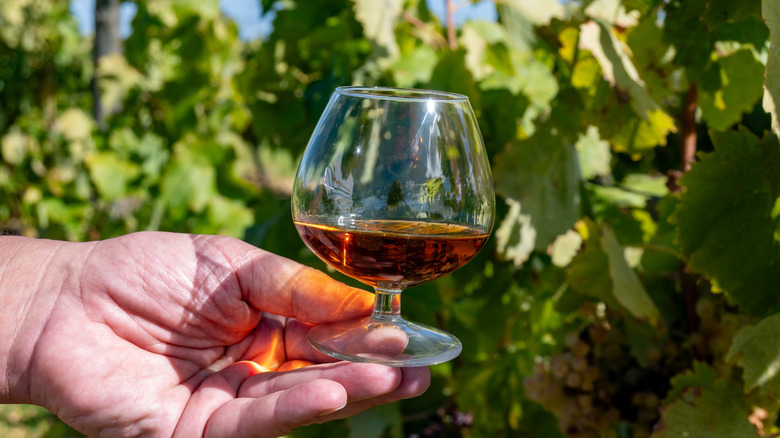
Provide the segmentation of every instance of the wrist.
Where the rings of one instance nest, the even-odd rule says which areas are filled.
[[[0,237],[0,403],[30,403],[31,371],[38,339],[45,328],[46,322],[63,290],[78,288],[78,255],[81,244],[11,236]]]

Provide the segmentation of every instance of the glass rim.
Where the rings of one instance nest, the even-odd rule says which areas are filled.
[[[467,96],[453,92],[424,89],[393,87],[349,86],[340,86],[336,88],[336,92],[340,94],[353,97],[420,102],[434,101],[445,102],[468,102],[469,100]]]

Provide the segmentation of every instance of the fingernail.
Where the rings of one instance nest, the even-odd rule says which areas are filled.
[[[337,408],[325,411],[318,415],[318,418],[326,416],[332,414],[341,410],[345,407],[346,407],[346,401],[342,406]]]

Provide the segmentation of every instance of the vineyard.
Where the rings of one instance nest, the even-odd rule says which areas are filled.
[[[497,219],[492,236],[479,256],[455,273],[403,293],[407,318],[448,330],[463,341],[462,356],[432,368],[432,387],[421,397],[373,409],[350,419],[298,429],[293,437],[575,437],[579,438],[780,437],[780,120],[780,2],[709,0],[495,0],[498,21],[468,21],[457,27],[432,13],[422,0],[353,0],[259,0],[263,11],[276,13],[269,37],[242,41],[236,24],[220,12],[218,1],[138,0],[130,36],[121,42],[121,52],[93,59],[94,38],[80,34],[67,2],[52,0],[0,0],[0,230],[8,234],[77,241],[104,239],[144,229],[229,235],[322,270],[347,283],[361,285],[328,268],[303,246],[290,217],[290,192],[297,163],[334,87],[341,85],[379,85],[444,90],[467,94],[477,115],[491,163],[497,195]],[[11,437],[81,437],[46,411],[33,406],[0,406],[0,435]],[[95,118],[95,95],[103,114]]]

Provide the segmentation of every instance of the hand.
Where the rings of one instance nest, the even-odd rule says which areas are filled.
[[[305,337],[310,324],[353,318],[371,313],[372,294],[338,283],[324,274],[230,238],[163,233],[138,233],[100,242],[78,243],[14,240],[13,256],[0,272],[0,298],[32,284],[36,289],[22,301],[12,334],[7,371],[6,401],[40,403],[77,429],[92,436],[270,437],[282,435],[299,426],[354,415],[375,405],[419,395],[427,388],[430,376],[427,368],[392,368],[379,365],[336,362],[310,348]]]

